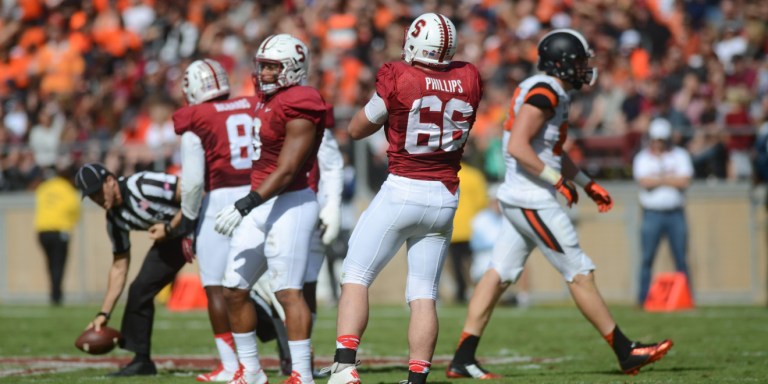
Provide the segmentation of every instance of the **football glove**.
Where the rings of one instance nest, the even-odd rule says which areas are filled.
[[[613,202],[611,197],[609,193],[601,186],[593,181],[591,181],[584,186],[584,190],[589,197],[597,204],[599,212],[603,213],[609,211],[613,206]]]
[[[237,209],[234,204],[223,209],[217,213],[214,230],[219,233],[226,236],[231,236],[233,232],[239,225],[243,217],[238,209]]]
[[[559,180],[554,185],[555,189],[561,194],[565,197],[567,205],[569,208],[574,204],[578,204],[578,193],[576,188],[574,184],[571,180],[567,180],[561,176]]]
[[[341,218],[340,202],[328,201],[319,213],[319,218],[321,223],[322,233],[321,241],[325,246],[330,245],[338,236],[340,232]]]

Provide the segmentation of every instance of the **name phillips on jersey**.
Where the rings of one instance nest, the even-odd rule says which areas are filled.
[[[426,86],[426,90],[434,90],[451,93],[464,93],[464,90],[461,84],[461,80],[445,80],[425,77]]]

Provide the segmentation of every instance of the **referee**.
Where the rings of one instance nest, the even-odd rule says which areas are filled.
[[[186,262],[182,246],[183,235],[192,229],[192,224],[180,218],[180,178],[166,173],[140,172],[131,176],[118,178],[101,164],[92,163],[81,166],[76,176],[76,184],[83,194],[107,211],[106,216],[107,233],[112,243],[113,261],[109,272],[107,291],[100,311],[87,327],[95,327],[97,331],[109,321],[111,313],[125,286],[130,260],[130,249],[129,232],[133,230],[149,231],[154,243],[149,250],[138,274],[130,286],[121,327],[123,338],[121,347],[135,353],[134,360],[109,376],[153,375],[157,373],[155,363],[150,359],[151,338],[154,313],[154,297],[163,287],[172,282],[176,274]]]

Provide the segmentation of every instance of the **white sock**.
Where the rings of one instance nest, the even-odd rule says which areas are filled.
[[[306,340],[292,341],[288,341],[290,351],[292,360],[292,370],[300,374],[303,383],[313,383],[313,378],[311,370],[311,364],[310,339],[304,339]]]
[[[237,371],[239,367],[239,364],[235,348],[235,343],[231,331],[226,333],[218,334],[215,335],[215,341],[219,354],[222,365],[225,371],[233,372]]]
[[[253,372],[258,372],[261,368],[258,353],[255,330],[254,332],[242,333],[232,333],[236,346],[239,359],[246,371]]]

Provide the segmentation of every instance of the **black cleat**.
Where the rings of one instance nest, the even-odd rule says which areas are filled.
[[[672,348],[673,342],[667,339],[655,344],[642,344],[637,342],[633,342],[630,354],[624,361],[620,361],[620,366],[623,372],[630,375],[635,375],[639,372],[640,368],[659,360]]]
[[[119,370],[108,374],[107,377],[127,377],[134,376],[157,375],[157,370],[155,364],[150,360],[133,360],[128,364],[124,366]]]

